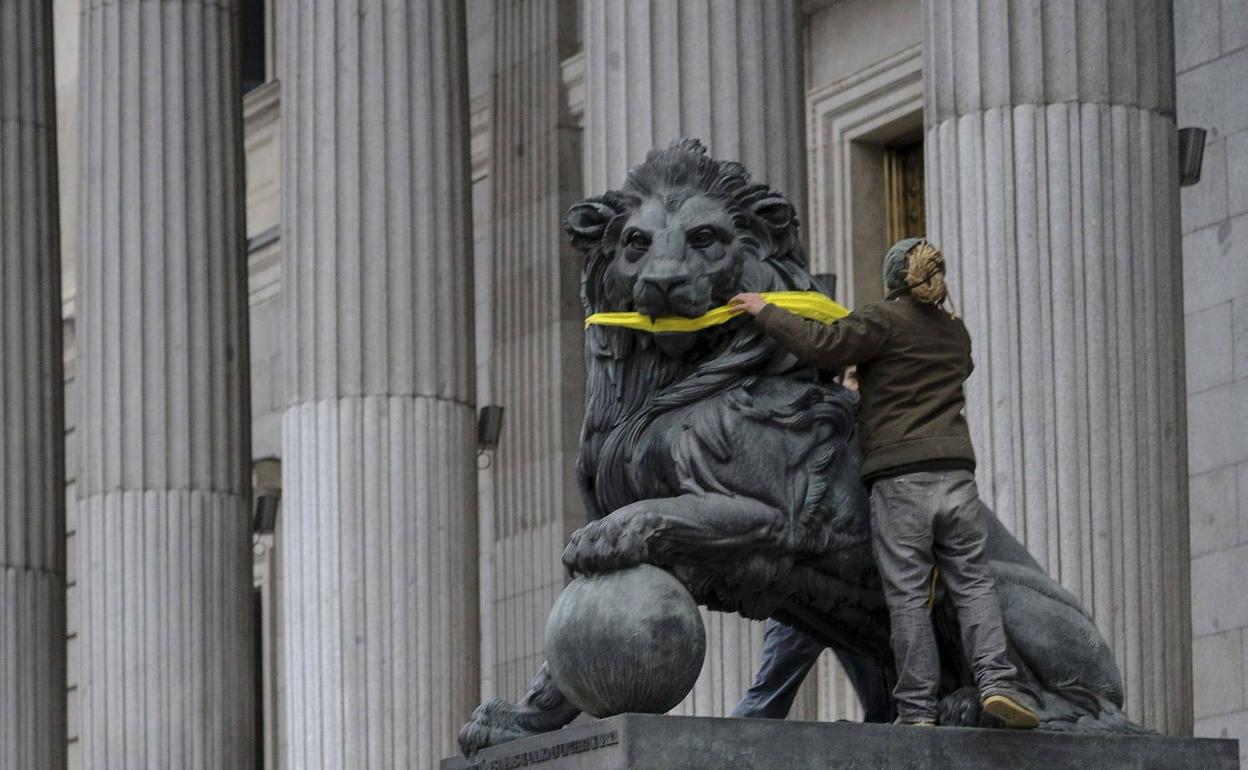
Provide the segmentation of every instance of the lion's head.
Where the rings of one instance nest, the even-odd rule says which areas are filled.
[[[630,172],[623,188],[590,198],[572,207],[563,221],[574,246],[583,253],[582,294],[586,312],[635,311],[650,315],[696,316],[744,291],[823,290],[806,270],[794,208],[782,195],[765,185],[753,183],[742,164],[712,159],[699,141],[686,139],[654,152]],[[586,413],[577,470],[587,508],[595,517],[609,511],[630,493],[623,474],[635,441],[653,415],[714,396],[767,368],[772,371],[801,365],[753,325],[740,318],[696,334],[656,334],[596,325],[586,331]],[[611,469],[610,477],[596,478],[600,463]]]
[[[630,172],[623,189],[587,199],[571,208],[563,222],[575,245],[585,253],[584,296],[588,311],[635,311],[652,316],[672,315],[694,317],[728,301],[736,292],[808,287],[809,276],[805,274],[794,207],[780,194],[761,184],[754,184],[742,164],[712,159],[698,140],[683,139],[662,150],[651,151],[645,161]]]

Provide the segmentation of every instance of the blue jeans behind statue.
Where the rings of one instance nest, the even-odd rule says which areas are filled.
[[[752,685],[732,713],[732,717],[783,719],[788,716],[800,686],[824,649],[824,645],[803,632],[774,620],[767,621],[761,665]],[[865,722],[890,722],[893,718],[889,693],[890,688],[883,671],[874,662],[853,653],[834,651],[852,684],[863,708]]]

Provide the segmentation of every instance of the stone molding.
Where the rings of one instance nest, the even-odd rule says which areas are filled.
[[[572,127],[579,128],[584,127],[586,101],[585,82],[585,57],[584,50],[562,61],[561,78],[565,94],[567,114]]]
[[[475,183],[489,175],[491,163],[491,144],[492,120],[490,99],[484,97],[478,97],[469,104],[469,136],[471,167],[471,179]]]
[[[808,156],[811,199],[823,204],[811,207],[809,224],[806,228],[812,273],[835,272],[838,277],[838,298],[853,304],[864,299],[851,297],[854,278],[853,178],[850,172],[852,144],[884,127],[923,112],[923,60],[921,46],[912,46],[848,78],[811,90],[807,95]]]

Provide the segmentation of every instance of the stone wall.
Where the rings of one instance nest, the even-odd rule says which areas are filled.
[[[1181,201],[1187,368],[1191,526],[1194,711],[1196,736],[1240,738],[1242,758],[1248,759],[1248,603],[1244,590],[1248,582],[1248,87],[1248,4],[1240,0],[1175,0],[1178,125],[1208,129],[1201,182],[1182,191]]]

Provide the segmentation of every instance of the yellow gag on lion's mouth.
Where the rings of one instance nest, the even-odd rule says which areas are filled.
[[[715,308],[700,316],[693,318],[670,316],[654,318],[635,312],[603,312],[590,315],[585,321],[585,328],[596,325],[626,328],[657,333],[670,332],[693,332],[723,324],[742,313],[724,305]],[[821,293],[812,291],[779,291],[760,294],[767,302],[806,318],[828,323],[848,315],[850,311]]]

